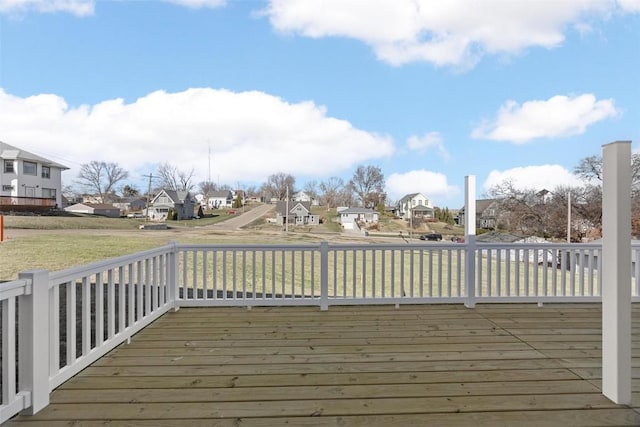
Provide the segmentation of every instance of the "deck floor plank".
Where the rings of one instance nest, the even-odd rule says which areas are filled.
[[[413,306],[356,306],[332,307],[325,313],[314,307],[224,308],[186,308],[167,314],[132,338],[131,344],[118,347],[52,393],[50,405],[33,417],[20,415],[7,424],[11,426],[113,425],[118,426],[275,426],[279,425],[404,426],[440,425],[445,426],[510,425],[533,426],[635,426],[640,425],[640,304],[633,305],[633,406],[614,405],[601,394],[601,306],[594,304],[549,304],[539,308],[534,304],[483,304],[473,309],[455,305]]]

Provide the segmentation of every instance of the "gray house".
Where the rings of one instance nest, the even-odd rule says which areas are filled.
[[[320,216],[311,214],[310,210],[311,208],[311,202],[295,202],[291,201],[287,204],[287,201],[278,201],[276,204],[276,223],[280,225],[287,223],[295,225],[318,225],[320,222]],[[288,205],[288,211],[287,210],[287,205]]]
[[[153,198],[148,209],[148,217],[152,220],[162,221],[167,219],[168,214],[171,209],[175,209],[178,220],[191,219],[195,216],[194,210],[195,202],[191,195],[188,191],[179,191],[163,189]]]
[[[480,199],[476,201],[476,219],[475,217],[476,228],[487,229],[496,229],[498,224],[499,210],[499,201],[495,199]],[[465,209],[463,206],[459,211],[458,216],[458,223],[460,226],[464,226],[467,219]]]

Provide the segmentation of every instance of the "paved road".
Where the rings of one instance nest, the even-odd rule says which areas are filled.
[[[206,227],[206,228],[227,231],[235,230],[244,226],[260,218],[275,208],[275,205],[269,204],[265,204],[253,208],[244,213],[217,224]]]

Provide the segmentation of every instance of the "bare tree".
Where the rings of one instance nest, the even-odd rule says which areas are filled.
[[[498,227],[516,233],[563,239],[567,238],[567,229],[569,206],[569,194],[571,202],[571,220],[570,237],[572,241],[581,241],[587,234],[600,229],[602,220],[601,187],[589,185],[581,187],[558,186],[551,191],[540,191],[532,189],[518,189],[509,181],[505,181],[493,187],[489,192],[491,196],[496,198],[499,208]]]
[[[303,191],[313,200],[317,200],[318,196],[318,182],[315,180],[311,180],[306,182],[303,188]]]
[[[178,168],[168,163],[164,163],[159,166],[158,173],[161,183],[162,188],[177,191],[191,191],[195,186],[192,181],[194,174],[194,170],[193,168],[188,172],[178,170]]]
[[[92,161],[90,163],[82,165],[78,176],[81,185],[85,186],[88,190],[93,192],[99,196],[103,203],[107,203],[115,198],[115,185],[128,177],[128,172],[114,162]]]
[[[581,159],[578,164],[574,169],[574,173],[580,177],[584,181],[593,185],[601,185],[603,176],[602,160],[601,156],[596,156],[594,155]],[[632,180],[632,184],[634,187],[638,187],[640,183],[640,154],[634,153],[631,157]]]
[[[324,181],[320,182],[319,186],[320,192],[320,197],[323,204],[327,206],[327,208],[336,207],[340,198],[340,194],[343,190],[345,186],[344,182],[341,178],[335,177],[330,177]]]
[[[287,192],[288,191],[290,196],[293,196],[295,185],[295,178],[291,175],[280,172],[269,176],[267,180],[262,186],[262,190],[265,195],[271,198],[275,198],[278,200],[285,200]]]
[[[248,186],[245,190],[246,196],[249,197],[255,197],[259,198],[261,194],[260,190],[255,186]]]
[[[216,191],[217,191],[217,186],[214,182],[210,181],[204,181],[199,183],[199,190],[205,197],[206,198],[211,194]]]
[[[370,166],[358,166],[349,184],[360,200],[363,206],[371,208],[385,202],[386,197],[386,193],[384,193],[385,179],[380,167]]]

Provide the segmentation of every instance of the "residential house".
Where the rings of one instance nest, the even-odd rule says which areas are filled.
[[[319,204],[318,200],[314,198],[307,193],[302,191],[299,191],[292,196],[291,200],[295,202],[310,202],[312,206],[318,206]]]
[[[125,215],[129,213],[138,212],[142,212],[146,207],[146,200],[138,197],[133,197],[131,198],[127,198],[123,199],[119,202],[113,203],[113,207],[114,206],[120,209],[121,214]]]
[[[343,228],[348,230],[360,228],[358,224],[363,223],[366,225],[375,224],[379,221],[379,213],[375,210],[369,208],[357,207],[352,207],[354,208],[338,209],[339,221]]]
[[[207,207],[210,209],[220,209],[231,208],[233,205],[234,195],[232,191],[228,190],[223,190],[219,191],[215,191],[210,194],[207,201]]]
[[[14,210],[36,210],[40,211],[56,207],[62,207],[62,171],[70,168],[53,161],[0,141],[0,210],[4,210],[3,205],[12,205]],[[19,206],[26,207],[23,209],[18,209]]]
[[[430,219],[434,217],[434,209],[431,201],[420,193],[411,193],[402,197],[398,202],[396,210],[397,215],[407,220],[411,218]]]
[[[287,223],[295,225],[318,225],[320,222],[320,216],[311,213],[311,202],[294,202],[278,201],[276,204],[276,223],[280,225]]]
[[[179,191],[163,189],[152,199],[148,208],[147,216],[152,220],[166,220],[170,210],[175,210],[178,220],[190,219],[194,218],[195,202],[191,195],[188,191]]]
[[[81,203],[77,203],[72,205],[65,208],[64,209],[66,212],[88,214],[93,215],[110,217],[115,218],[119,218],[121,214],[120,208],[110,204],[103,204]]]
[[[476,201],[476,228],[485,229],[496,229],[498,225],[499,209],[499,204],[497,199],[481,199]],[[460,226],[464,226],[467,220],[465,212],[465,207],[463,207],[459,210],[458,217],[458,223]]]

